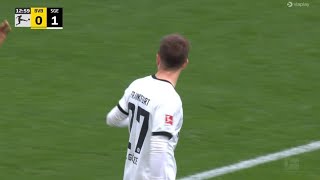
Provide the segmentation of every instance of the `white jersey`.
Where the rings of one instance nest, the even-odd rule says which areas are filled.
[[[168,161],[165,169],[167,176],[170,180],[174,180],[176,177],[176,172],[177,170],[174,155],[174,150],[177,144],[180,130],[183,122],[183,116],[182,103],[180,97],[175,90],[172,84],[168,81],[160,79],[157,79],[155,75],[151,75],[134,81],[130,85],[125,91],[124,95],[119,102],[118,107],[122,112],[129,115],[129,131],[130,133],[126,160],[123,180],[149,180],[150,172],[149,157],[150,159],[150,140],[151,136],[161,135],[169,137]]]

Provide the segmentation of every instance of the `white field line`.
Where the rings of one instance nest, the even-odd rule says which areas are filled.
[[[211,178],[219,176],[237,171],[244,169],[250,168],[258,165],[270,162],[293,156],[300,154],[318,150],[320,149],[320,141],[316,141],[308,144],[292,148],[278,152],[258,157],[253,159],[242,161],[238,163],[233,164],[219,168],[206,171],[196,174],[179,179],[181,180],[202,180]]]

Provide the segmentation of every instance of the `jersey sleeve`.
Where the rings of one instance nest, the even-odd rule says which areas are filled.
[[[154,120],[152,123],[152,135],[154,136],[161,135],[169,137],[170,140],[174,134],[175,135],[176,135],[178,127],[181,123],[183,118],[183,114],[181,101],[174,102],[170,101],[167,102],[169,103],[164,103],[160,105],[155,109],[154,116]]]
[[[131,90],[130,85],[125,91],[123,96],[122,97],[119,101],[117,106],[118,108],[123,114],[128,115],[128,101],[131,93],[130,88]]]

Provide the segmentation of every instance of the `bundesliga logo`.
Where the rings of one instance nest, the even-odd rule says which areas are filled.
[[[170,115],[166,115],[165,118],[165,124],[169,125],[173,125],[173,116]]]

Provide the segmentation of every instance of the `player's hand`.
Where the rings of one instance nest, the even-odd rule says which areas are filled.
[[[6,38],[7,34],[11,31],[11,29],[10,25],[7,20],[4,20],[0,25],[0,47],[1,45]]]
[[[11,31],[11,29],[10,25],[7,20],[5,20],[1,23],[0,28],[0,33],[2,33],[6,35],[7,34]]]

